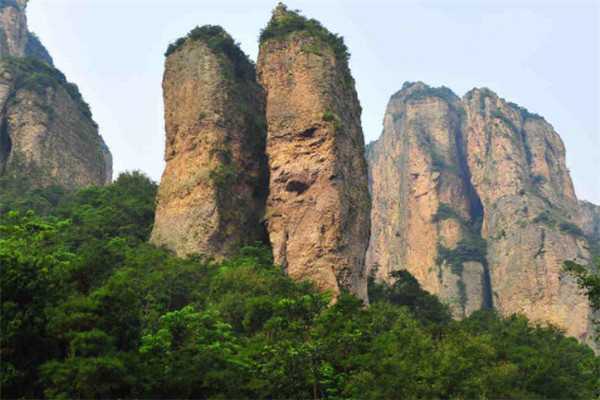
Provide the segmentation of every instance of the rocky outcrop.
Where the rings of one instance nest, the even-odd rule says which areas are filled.
[[[266,124],[264,118],[264,99],[261,88],[256,82],[254,67],[228,34],[219,27],[205,26],[194,30],[168,48],[163,80],[166,138],[165,156],[166,166],[158,189],[156,215],[151,241],[181,256],[194,253],[220,258],[231,253],[233,246],[265,239],[264,227],[260,225],[268,189],[268,172],[265,154]]]
[[[549,321],[566,328],[568,333],[584,341],[589,340],[591,333],[588,301],[580,293],[573,279],[562,272],[564,261],[571,260],[585,264],[590,261],[585,240],[575,224],[579,218],[579,210],[572,183],[566,167],[564,145],[556,132],[544,119],[502,99],[486,88],[468,92],[464,99],[467,129],[465,147],[471,174],[471,181],[482,202],[484,216],[482,234],[488,245],[488,260],[492,285],[494,306],[503,314],[518,312],[524,313],[532,320]]]
[[[267,149],[270,171],[270,191],[265,218],[276,263],[283,266],[292,278],[312,280],[319,289],[332,290],[335,296],[346,288],[366,300],[365,253],[369,238],[369,200],[366,162],[364,158],[364,140],[360,122],[361,110],[347,62],[347,52],[342,40],[331,34],[316,21],[308,20],[280,4],[276,9],[272,19],[261,35],[258,63],[258,80],[266,92],[268,129]]]
[[[586,235],[597,240],[600,240],[600,206],[594,204],[587,201],[580,201],[579,206],[580,216],[578,225],[585,235]]]
[[[98,127],[93,120],[89,107],[83,100],[76,85],[67,82],[63,74],[52,66],[52,59],[37,37],[28,31],[25,11],[28,0],[0,0],[0,98],[0,174],[12,176],[32,186],[62,185],[71,188],[109,184],[112,178],[112,155],[98,133]]]
[[[111,168],[112,163],[110,153],[103,143],[88,106],[83,100],[76,86],[67,82],[63,74],[51,66],[35,58],[29,57],[22,59],[10,58],[0,62],[0,173],[15,177],[36,186],[60,185],[71,188],[78,188],[93,185],[103,185],[110,182],[112,173]]]
[[[421,84],[409,84],[391,99],[385,119],[383,135],[369,150],[371,188],[373,194],[372,241],[368,255],[369,265],[379,264],[378,277],[385,279],[393,269],[405,268],[412,272],[425,288],[438,294],[452,306],[457,290],[463,301],[462,311],[453,307],[455,316],[463,316],[485,304],[491,305],[504,314],[520,312],[537,321],[549,321],[567,329],[568,334],[590,342],[589,303],[580,293],[573,279],[562,272],[564,261],[571,260],[584,264],[589,263],[588,246],[579,227],[580,210],[566,166],[564,145],[556,132],[544,119],[500,98],[488,89],[477,89],[470,92],[461,101],[445,89],[433,89]],[[446,274],[448,265],[451,272],[459,272],[459,278]]]
[[[26,56],[32,56],[38,58],[52,66],[53,62],[51,57],[36,35],[28,31],[27,27],[26,12],[27,0],[0,0],[0,58],[7,57],[13,57],[20,58]]]
[[[28,34],[25,10],[27,4],[27,0],[0,0],[0,57],[24,57],[28,38]]]
[[[375,273],[379,279],[389,280],[393,271],[402,268],[414,275],[425,289],[438,295],[449,304],[454,315],[460,319],[486,303],[485,246],[480,237],[478,221],[480,206],[468,181],[468,173],[461,145],[461,116],[464,112],[457,96],[447,88],[433,89],[421,83],[405,85],[402,90],[391,97],[385,114],[383,134],[369,149],[370,177],[373,206],[371,214],[372,224],[371,242],[367,256],[367,265],[376,266]]]

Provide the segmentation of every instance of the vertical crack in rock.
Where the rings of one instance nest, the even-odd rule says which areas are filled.
[[[386,111],[382,136],[368,147],[370,189],[373,197],[371,243],[367,254],[368,266],[377,266],[378,279],[388,279],[391,271],[402,268],[409,270],[427,290],[449,303],[454,316],[459,318],[482,306],[493,307],[503,314],[524,313],[531,319],[550,321],[566,329],[569,335],[591,344],[592,330],[588,300],[581,294],[572,278],[561,278],[565,259],[589,265],[591,247],[599,242],[591,236],[595,230],[595,208],[578,204],[566,166],[564,145],[556,132],[543,118],[499,97],[488,89],[475,89],[459,99],[446,88],[433,89],[421,83],[408,83],[391,98]]]

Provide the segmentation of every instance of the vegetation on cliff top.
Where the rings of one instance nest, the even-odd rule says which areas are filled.
[[[68,82],[66,78],[62,72],[45,62],[35,57],[29,56],[30,57],[19,58],[7,57],[2,59],[3,63],[8,66],[15,75],[14,92],[23,89],[32,91],[42,96],[45,95],[46,89],[50,87],[56,90],[64,90],[75,102],[80,112],[94,123],[89,105],[85,102],[76,84]]]
[[[364,308],[361,300],[344,293],[334,305],[329,305],[330,294],[317,292],[309,283],[294,281],[272,262],[270,249],[262,246],[241,248],[236,257],[218,264],[199,255],[177,259],[147,243],[154,217],[156,185],[140,173],[122,174],[112,185],[69,192],[59,187],[27,188],[20,182],[3,177],[0,234],[0,255],[2,259],[1,321],[2,397],[11,398],[493,398],[597,398],[599,364],[591,349],[553,327],[541,327],[516,314],[502,319],[490,311],[481,311],[460,322],[453,321],[434,295],[427,294],[405,270],[396,274],[394,284],[379,284],[371,279],[369,289],[372,307]]]
[[[254,79],[255,73],[255,68],[254,64],[233,39],[222,27],[215,25],[205,25],[193,29],[185,36],[176,40],[174,43],[169,44],[164,56],[166,57],[183,47],[187,40],[196,41],[200,41],[207,45],[213,53],[225,55],[231,62],[235,69],[236,77],[243,80]]]
[[[25,50],[25,56],[35,57],[53,66],[53,60],[49,53],[36,34],[28,31],[28,38]]]
[[[294,32],[306,32],[326,45],[334,54],[339,61],[348,62],[350,54],[346,45],[345,45],[343,37],[330,32],[318,21],[314,19],[309,19],[301,15],[299,10],[290,10],[280,2],[274,12],[273,16],[266,27],[261,30],[259,38],[261,43],[272,39],[285,37]]]

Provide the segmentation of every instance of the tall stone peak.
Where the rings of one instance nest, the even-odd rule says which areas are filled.
[[[51,65],[53,64],[53,60],[44,46],[36,35],[28,30],[27,25],[26,12],[27,0],[0,0],[0,58],[7,57],[17,57],[32,56],[38,58]]]
[[[27,29],[26,10],[27,0],[0,0],[0,174],[5,174],[28,182],[34,186],[61,185],[72,188],[111,183],[112,175],[112,155],[98,133],[98,126],[93,120],[88,104],[84,101],[76,85],[67,81],[64,75],[52,65],[52,59],[37,37]]]
[[[230,255],[234,246],[266,239],[265,230],[261,223],[268,189],[268,172],[265,151],[266,130],[264,93],[255,78],[254,66],[227,32],[220,27],[210,25],[195,28],[186,36],[178,40],[167,49],[163,80],[166,138],[165,155],[166,165],[158,191],[156,215],[151,241],[181,256],[194,253],[220,258]]]
[[[367,257],[367,263],[379,279],[390,280],[395,269],[404,268],[413,274],[426,290],[437,294],[448,303],[454,315],[461,318],[482,307],[490,305],[484,244],[480,235],[480,206],[469,183],[464,178],[468,173],[465,167],[465,157],[462,147],[457,145],[462,141],[461,118],[464,113],[458,97],[448,87],[433,88],[421,82],[404,84],[402,89],[391,96],[384,119],[384,130],[379,140],[374,143],[368,155],[370,166],[370,183],[373,203],[371,241]]]
[[[366,285],[365,254],[369,237],[369,200],[364,141],[360,120],[361,109],[347,61],[348,53],[342,38],[331,33],[316,20],[310,19],[279,5],[267,27],[261,31],[259,55],[257,65],[257,77],[265,92],[267,101],[266,113],[268,122],[267,149],[270,171],[270,190],[265,217],[276,264],[281,264],[292,278],[312,280],[319,289],[332,291],[336,296],[346,289],[367,300]]]
[[[112,174],[112,159],[98,132],[98,126],[93,120],[89,107],[82,97],[76,85],[69,83],[61,72],[52,66],[34,57],[4,59],[0,64],[0,135],[2,144],[0,154],[0,173],[28,181],[34,186],[60,185],[72,188],[78,188],[93,185],[103,185],[110,181]]]
[[[377,277],[388,280],[391,270],[407,268],[424,286],[450,304],[455,316],[463,317],[481,306],[491,306],[505,314],[523,312],[533,320],[550,321],[568,330],[569,334],[590,342],[589,303],[579,292],[573,279],[561,272],[565,260],[589,264],[590,254],[582,230],[582,216],[566,166],[564,144],[551,125],[540,116],[505,100],[487,88],[473,89],[460,99],[448,88],[435,89],[419,82],[408,83],[390,99],[384,119],[384,132],[369,148],[370,182],[373,202],[371,243],[367,257],[369,267],[377,266]]]

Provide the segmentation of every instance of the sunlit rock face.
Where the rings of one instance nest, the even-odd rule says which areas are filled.
[[[280,36],[262,37],[257,65],[258,79],[266,94],[266,113],[268,125],[267,150],[270,172],[269,195],[265,217],[276,263],[284,266],[288,274],[295,279],[310,280],[321,290],[331,290],[335,297],[345,288],[367,301],[367,277],[365,267],[365,257],[370,231],[367,165],[364,156],[364,140],[360,121],[361,109],[344,52],[334,50],[332,45],[304,29]],[[286,19],[303,18],[279,5],[270,24],[284,24]]]
[[[262,91],[255,78],[254,67],[234,43],[230,36],[219,27],[204,27],[192,32],[166,59],[163,84],[166,136],[165,156],[166,166],[158,189],[156,215],[151,241],[161,247],[168,249],[179,256],[195,253],[219,259],[230,255],[237,246],[260,240],[266,241],[264,227],[261,223],[268,189],[268,171],[265,153],[266,125],[264,118],[264,99]],[[228,55],[221,49],[209,46],[212,38],[225,38],[237,57]]]
[[[475,89],[460,99],[445,88],[434,89],[418,83],[408,84],[390,100],[384,120],[384,130],[381,138],[367,148],[372,196],[372,238],[367,257],[369,267],[375,266],[378,279],[389,279],[393,270],[406,268],[430,291],[437,294],[449,304],[455,316],[461,318],[484,306],[492,306],[505,315],[517,312],[526,314],[533,321],[549,321],[567,329],[567,333],[589,343],[592,334],[589,302],[580,293],[573,278],[562,273],[564,262],[569,260],[589,264],[589,246],[577,224],[586,232],[594,230],[591,207],[583,219],[566,166],[564,145],[556,132],[543,118],[504,100],[488,89]]]

